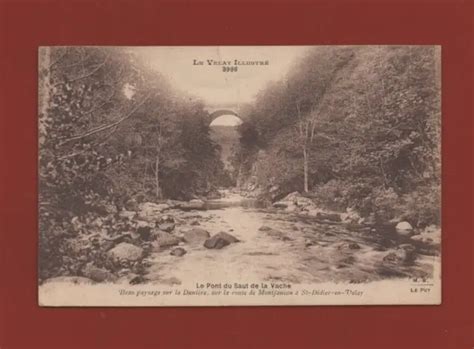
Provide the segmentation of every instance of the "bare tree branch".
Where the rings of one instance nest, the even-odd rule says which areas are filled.
[[[93,69],[89,72],[79,76],[72,79],[69,79],[68,82],[74,82],[91,76],[94,74],[104,66],[108,60],[108,56],[106,56],[103,62],[100,63],[96,65],[94,69]]]
[[[150,95],[149,95],[146,97],[139,103],[127,114],[118,120],[112,123],[103,125],[88,131],[85,133],[78,135],[76,135],[72,137],[65,140],[58,145],[61,146],[70,142],[78,140],[110,129],[117,126],[121,123],[129,118],[150,98]]]
[[[65,49],[64,47],[64,52],[54,61],[51,63],[50,64],[48,68],[48,69],[52,70],[51,69],[65,57],[68,52],[68,47],[66,47]]]

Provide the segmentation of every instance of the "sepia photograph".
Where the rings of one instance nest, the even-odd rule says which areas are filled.
[[[40,306],[173,306],[441,304],[441,46],[422,45],[376,45],[332,46],[45,46],[38,49],[38,164],[39,192],[38,301]]]

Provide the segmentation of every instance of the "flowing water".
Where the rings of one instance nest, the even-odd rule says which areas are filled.
[[[191,280],[220,283],[277,281],[296,283],[335,282],[351,282],[356,283],[398,277],[431,277],[434,263],[439,263],[439,258],[423,251],[423,246],[416,245],[416,261],[409,263],[387,263],[382,260],[390,251],[395,251],[400,244],[408,242],[387,231],[351,231],[343,224],[331,223],[322,223],[314,219],[263,207],[257,201],[244,199],[238,195],[228,193],[225,198],[207,203],[207,210],[188,213],[176,229],[191,229],[190,219],[199,221],[199,228],[204,228],[212,235],[222,231],[230,233],[241,241],[219,249],[207,249],[201,244],[195,245],[183,244],[182,246],[187,252],[183,257],[170,256],[169,249],[152,253],[150,260],[152,265],[147,276],[151,283],[179,283],[183,280]],[[265,232],[259,229],[263,226],[267,227]],[[180,212],[173,212],[179,217]]]

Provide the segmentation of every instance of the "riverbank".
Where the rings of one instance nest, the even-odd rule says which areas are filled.
[[[439,244],[422,234],[404,235],[379,227],[344,221],[321,211],[313,216],[301,210],[289,210],[277,204],[271,207],[264,207],[254,200],[245,199],[238,194],[225,191],[221,199],[206,202],[198,200],[188,202],[148,203],[141,204],[138,211],[122,211],[117,215],[125,221],[126,232],[115,232],[112,238],[105,233],[86,234],[88,241],[96,238],[96,244],[103,246],[107,241],[108,247],[104,253],[114,261],[112,268],[86,260],[76,276],[80,279],[68,278],[72,282],[87,283],[152,284],[177,285],[190,280],[205,280],[209,282],[233,282],[241,280],[260,282],[318,283],[325,282],[365,283],[390,278],[432,278],[435,265],[439,265]],[[64,282],[68,277],[48,279],[45,283]]]

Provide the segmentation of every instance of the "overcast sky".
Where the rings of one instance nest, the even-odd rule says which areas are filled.
[[[162,47],[144,47],[136,48],[136,52],[154,68],[167,77],[175,87],[203,99],[209,105],[224,105],[229,104],[234,105],[251,101],[267,82],[280,79],[285,75],[295,59],[302,54],[306,47],[300,46],[204,46]],[[207,64],[207,59],[219,61],[233,61],[237,59],[241,61],[269,61],[269,65],[256,66],[243,65],[238,67],[238,72],[222,73],[222,66],[211,66]],[[194,60],[204,61],[204,65],[193,65]]]

